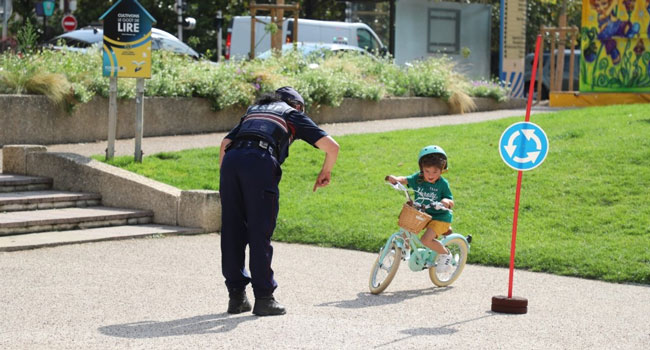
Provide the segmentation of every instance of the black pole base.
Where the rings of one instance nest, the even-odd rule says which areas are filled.
[[[511,299],[506,296],[498,295],[500,296],[493,296],[492,299],[491,311],[495,312],[511,314],[527,314],[527,308],[528,300],[525,298],[513,296]]]

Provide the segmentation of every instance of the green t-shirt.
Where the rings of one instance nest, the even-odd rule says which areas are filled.
[[[454,200],[447,180],[441,177],[434,183],[430,183],[425,181],[419,177],[420,173],[418,172],[406,177],[409,187],[413,189],[415,194],[415,202],[423,205],[427,205],[433,202],[438,202],[445,198]],[[452,213],[446,210],[437,210],[433,208],[429,208],[425,211],[435,220],[446,222],[452,222]]]

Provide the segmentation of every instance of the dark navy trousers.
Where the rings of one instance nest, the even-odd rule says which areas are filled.
[[[220,193],[222,209],[222,226],[221,237],[222,271],[228,291],[244,289],[250,281],[252,285],[255,297],[270,296],[277,287],[271,265],[273,253],[271,238],[276,225],[279,206],[279,191],[278,186],[282,173],[279,163],[268,151],[254,146],[228,150],[224,157],[220,172]],[[245,266],[245,253],[247,245],[250,251],[249,262],[250,276]]]

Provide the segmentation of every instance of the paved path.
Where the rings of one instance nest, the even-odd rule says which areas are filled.
[[[322,124],[321,126],[329,133],[334,136],[349,134],[375,132],[381,132],[404,129],[413,129],[436,126],[479,122],[515,116],[525,116],[525,110],[519,109],[482,112],[426,117],[343,123]],[[167,137],[147,137],[143,139],[142,150],[145,156],[165,151],[175,151],[186,149],[218,146],[226,133],[210,133],[194,135],[183,135]],[[97,142],[51,145],[47,146],[50,152],[71,152],[87,156],[105,154],[107,145],[106,141]],[[115,149],[115,155],[133,155],[135,150],[135,139],[116,140]],[[532,113],[546,112],[556,110],[544,107],[533,108]],[[2,155],[0,151],[0,170],[2,170]]]
[[[507,315],[490,312],[491,296],[507,294],[508,269],[468,265],[459,280],[449,288],[437,288],[430,281],[426,271],[415,273],[402,264],[396,278],[384,293],[377,296],[369,294],[367,284],[370,267],[377,255],[363,252],[274,242],[274,267],[279,285],[276,296],[289,310],[285,316],[258,318],[249,313],[232,316],[225,313],[227,296],[220,271],[219,235],[205,235],[90,243],[0,254],[0,311],[0,349],[397,349],[647,349],[650,342],[650,286],[622,285],[522,271],[515,271],[514,295],[529,299],[529,309],[526,315]]]
[[[515,271],[514,295],[529,299],[529,312],[524,315],[507,315],[490,312],[491,296],[507,294],[508,269],[468,265],[459,280],[448,288],[434,288],[426,272],[412,273],[404,263],[395,279],[385,292],[377,296],[368,293],[368,274],[376,254],[355,251],[291,244],[275,243],[274,269],[280,286],[275,295],[289,309],[286,316],[260,318],[247,314],[232,316],[225,313],[227,295],[220,272],[219,237],[217,234],[91,243],[0,254],[0,349],[7,349],[306,349],[416,349],[430,347],[451,349],[647,349],[650,342],[650,286],[616,284],[523,271]],[[467,115],[323,125],[332,135],[411,128],[478,121],[513,115],[524,115],[523,111],[500,111]],[[146,139],[142,146],[147,153],[219,145],[224,133]],[[93,154],[103,153],[105,142],[84,144],[50,146],[49,150]],[[120,140],[116,146],[117,154],[132,154],[133,140]]]

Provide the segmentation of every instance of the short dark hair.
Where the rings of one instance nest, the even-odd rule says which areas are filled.
[[[432,153],[424,156],[420,159],[419,163],[421,171],[425,167],[431,167],[433,166],[438,168],[443,171],[446,167],[447,161],[446,157],[442,154],[438,153]]]
[[[293,107],[297,109],[299,105],[304,113],[304,105],[299,101],[293,100],[289,100],[285,98],[280,94],[276,92],[267,92],[259,96],[254,103],[256,105],[265,105],[277,102],[284,102]]]
[[[254,104],[257,105],[265,105],[273,103],[282,101],[281,96],[278,94],[274,92],[266,92],[259,96],[256,100]]]

